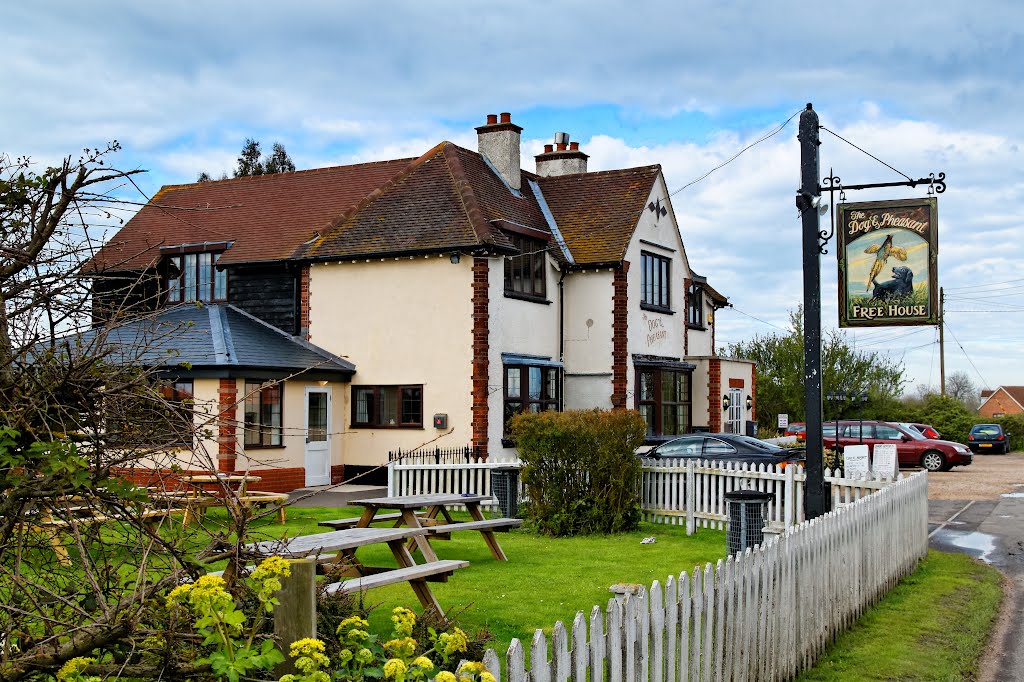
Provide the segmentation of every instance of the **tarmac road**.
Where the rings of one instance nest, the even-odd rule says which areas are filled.
[[[976,457],[976,464],[983,464],[969,476],[980,484],[988,479],[1017,480],[1003,485],[1000,492],[990,493],[983,484],[976,489],[985,489],[985,495],[976,495],[977,499],[935,499],[949,496],[946,481],[956,481],[957,487],[962,487],[963,479],[955,480],[956,474],[966,475],[973,466],[929,477],[929,520],[930,546],[936,550],[965,553],[988,563],[1002,571],[1007,579],[1007,594],[992,641],[982,661],[980,680],[994,682],[1024,680],[1024,560],[1024,458],[1017,454],[1005,458],[992,455]]]

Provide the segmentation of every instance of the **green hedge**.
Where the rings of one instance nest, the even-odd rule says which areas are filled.
[[[640,496],[641,460],[634,452],[645,441],[646,423],[637,411],[616,410],[612,412],[594,410],[518,414],[511,422],[511,432],[524,465],[521,476],[529,499],[524,514],[529,525],[541,532],[556,536],[622,532],[636,530],[640,520]]]

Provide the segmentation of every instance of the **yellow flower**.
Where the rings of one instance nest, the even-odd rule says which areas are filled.
[[[339,655],[340,663],[343,665],[347,664],[353,657],[352,651],[346,648],[341,651]]]
[[[390,652],[394,655],[406,658],[411,657],[415,651],[417,644],[415,640],[409,637],[398,639],[393,639],[383,644],[384,649]]]
[[[414,626],[416,621],[416,616],[411,610],[400,607],[396,607],[393,611],[391,619],[394,624],[394,630],[397,635],[403,635],[407,636],[411,635]]]
[[[453,632],[449,633],[444,633],[438,638],[442,645],[445,655],[450,656],[454,653],[459,652],[467,652],[468,639],[464,631],[458,628],[454,628]]]
[[[254,580],[262,580],[272,576],[277,577],[291,577],[289,560],[279,556],[271,556],[260,563],[250,576]]]
[[[485,671],[486,669],[482,663],[478,662],[465,661],[458,669],[459,674],[477,675]]]
[[[394,678],[407,672],[407,667],[405,663],[399,659],[394,658],[387,661],[384,666],[384,674],[386,678]]]
[[[95,662],[95,658],[83,657],[76,657],[66,662],[57,675],[57,680],[61,682],[76,680],[99,680],[99,678],[93,676],[85,677],[81,674],[87,666]]]
[[[367,664],[372,662],[374,657],[373,653],[370,649],[366,648],[360,648],[356,655],[356,660],[360,663]]]
[[[480,673],[480,678],[481,682],[496,682],[496,677],[486,670]]]
[[[306,638],[293,642],[290,646],[290,656],[298,659],[294,666],[306,675],[316,671],[321,666],[326,666],[330,664],[330,660],[325,654],[325,644],[318,639]]]
[[[343,629],[354,626],[362,628],[368,628],[369,626],[366,620],[358,616],[352,616],[343,620],[339,625],[337,629],[337,634],[340,634]]]
[[[454,674],[448,671],[440,671],[435,678],[435,682],[456,682],[456,678]]]
[[[426,671],[430,671],[434,668],[434,664],[430,659],[425,656],[419,656],[413,660],[413,665],[414,665]]]

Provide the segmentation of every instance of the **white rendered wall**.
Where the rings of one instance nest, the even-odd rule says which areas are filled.
[[[357,368],[351,386],[423,384],[423,429],[350,429],[351,413],[347,403],[343,414],[344,432],[341,463],[364,466],[386,463],[388,450],[415,448],[431,440],[431,447],[462,447],[471,442],[472,362],[472,258],[463,257],[459,264],[452,264],[447,255],[440,257],[374,260],[370,262],[315,264],[310,269],[310,341],[353,362]],[[431,419],[435,413],[447,413],[450,432],[434,430]]]
[[[606,269],[573,272],[565,279],[565,368],[564,383],[565,409],[611,409],[613,332],[613,271]]]

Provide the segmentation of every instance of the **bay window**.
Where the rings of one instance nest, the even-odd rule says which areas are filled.
[[[650,363],[634,360],[636,371],[635,406],[647,423],[647,437],[670,436],[686,434],[692,430],[692,376],[693,366],[673,359],[663,364]]]

